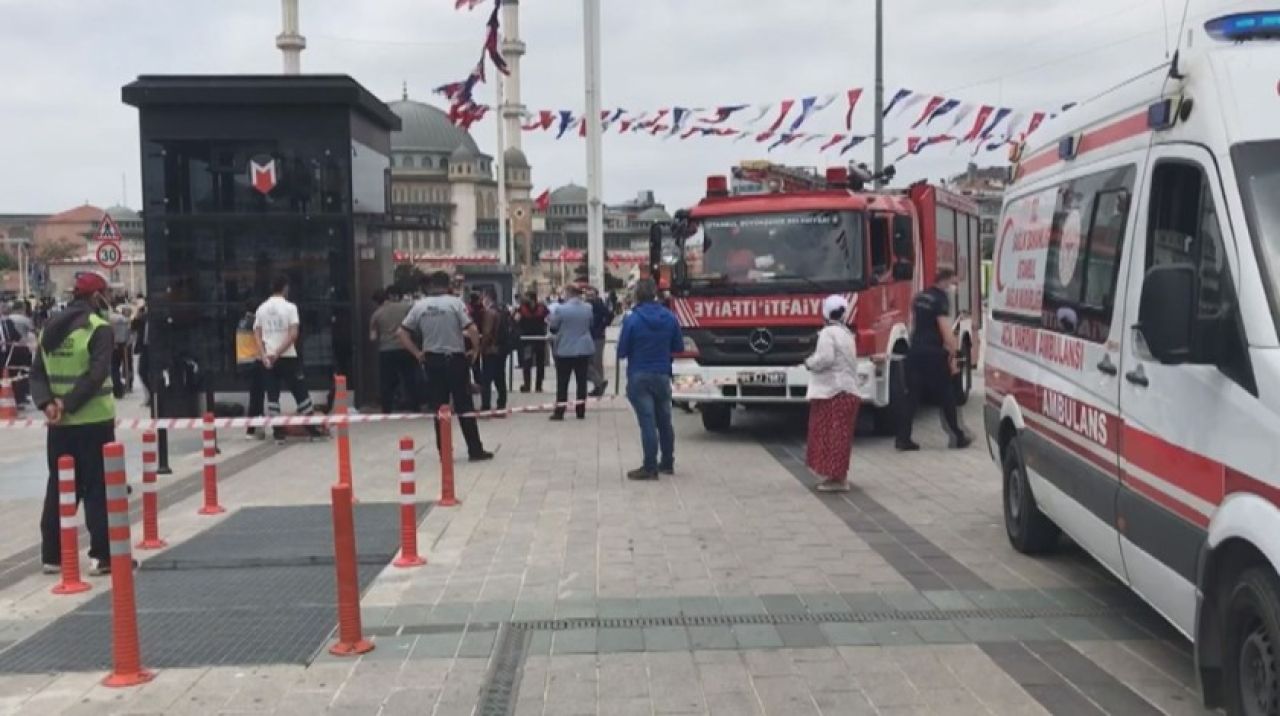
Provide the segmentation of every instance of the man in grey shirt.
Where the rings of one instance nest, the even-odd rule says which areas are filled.
[[[564,287],[565,302],[550,315],[549,328],[554,337],[553,352],[555,360],[557,388],[556,400],[557,406],[550,420],[556,421],[563,420],[568,397],[568,385],[571,377],[575,379],[576,397],[575,413],[578,419],[585,419],[587,391],[587,374],[591,358],[595,352],[595,343],[592,337],[593,311],[591,306],[580,299],[581,291],[577,286],[571,284]]]
[[[429,410],[434,413],[442,406],[451,403],[455,414],[462,415],[474,412],[471,390],[471,365],[478,357],[474,351],[466,352],[467,340],[473,346],[479,346],[479,333],[461,300],[449,294],[451,280],[446,272],[436,272],[427,277],[426,297],[415,302],[397,332],[399,342],[424,368],[426,384],[425,392]],[[490,460],[494,454],[484,451],[475,417],[459,417],[459,421],[471,461]],[[416,330],[421,337],[421,346],[415,345],[409,331]],[[440,420],[435,420],[437,449],[440,444]]]
[[[399,327],[407,316],[411,305],[402,300],[401,290],[393,286],[383,291],[375,292],[373,299],[378,305],[370,320],[370,341],[378,344],[378,366],[381,407],[384,414],[394,412],[397,386],[403,391],[406,403],[413,411],[418,408],[419,401],[416,375],[418,368],[413,356],[402,347],[397,336]]]

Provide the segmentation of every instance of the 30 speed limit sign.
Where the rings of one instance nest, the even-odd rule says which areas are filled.
[[[111,241],[104,241],[99,244],[96,251],[96,261],[103,269],[112,269],[118,266],[122,259],[122,253],[119,243]]]

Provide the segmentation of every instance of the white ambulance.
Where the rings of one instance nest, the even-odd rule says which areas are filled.
[[[1280,336],[1280,14],[1278,10],[1189,18],[1172,61],[1065,112],[1038,131],[1018,153],[996,241],[987,336],[985,424],[989,448],[1003,472],[1005,520],[1010,541],[1021,553],[1045,552],[1064,531],[1193,641],[1205,702],[1238,714],[1280,713]]]

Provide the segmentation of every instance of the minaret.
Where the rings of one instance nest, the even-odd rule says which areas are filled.
[[[505,123],[505,136],[507,147],[520,149],[523,117],[525,108],[521,101],[521,86],[520,61],[526,50],[525,43],[520,39],[518,0],[502,0],[502,29],[504,38],[500,48],[510,70],[510,75],[504,82],[504,95],[500,111],[502,119]]]
[[[305,38],[299,33],[299,23],[298,0],[282,0],[282,33],[276,37],[276,45],[281,50],[283,57],[283,73],[287,75],[300,75],[300,58],[301,52],[306,46]]]

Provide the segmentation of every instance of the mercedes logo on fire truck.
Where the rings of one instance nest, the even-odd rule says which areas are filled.
[[[762,355],[768,352],[772,349],[774,343],[774,339],[770,331],[764,328],[758,328],[753,330],[749,336],[748,341],[750,348],[757,354]]]

